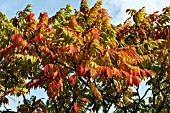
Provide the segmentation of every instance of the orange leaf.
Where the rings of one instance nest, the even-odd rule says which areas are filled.
[[[136,67],[134,68],[134,72],[133,72],[135,76],[140,75],[140,69]]]
[[[90,28],[90,30],[93,36],[96,35],[100,35],[100,30],[96,28]]]
[[[75,113],[78,113],[78,106],[76,101],[74,104],[74,107]]]
[[[79,26],[77,22],[76,17],[73,15],[72,15],[69,22],[69,27],[73,29],[75,29],[73,28]]]
[[[133,82],[132,77],[128,77],[128,79],[127,80],[129,85],[132,86],[133,86]]]
[[[23,40],[21,44],[22,47],[26,47],[28,44],[26,40]]]
[[[90,101],[86,98],[85,98],[80,99],[84,102],[88,102]]]
[[[76,52],[76,48],[73,46],[69,46],[67,51],[69,52],[67,53],[74,54]]]
[[[123,74],[128,77],[132,77],[131,76],[128,72],[124,71],[122,71]]]
[[[94,78],[96,77],[96,74],[93,68],[91,68],[89,69],[90,73],[90,76]]]
[[[146,74],[147,73],[151,76],[156,76],[156,73],[154,71],[150,70],[145,70]]]
[[[55,79],[57,77],[58,73],[57,69],[56,72],[55,70],[52,74],[53,79]]]
[[[120,70],[114,69],[114,75],[118,75],[120,78],[122,76],[122,72]]]
[[[146,79],[145,78],[147,79],[148,77],[145,71],[141,69],[140,71],[142,78]]]
[[[109,78],[112,78],[113,74],[113,70],[109,68],[108,69],[107,67],[106,72]]]
[[[154,17],[158,17],[158,15],[159,11],[155,11],[153,15]]]

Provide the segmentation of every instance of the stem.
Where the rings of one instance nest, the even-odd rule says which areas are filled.
[[[55,106],[55,110],[58,111],[56,101],[54,99],[53,102]],[[60,111],[60,110],[59,109],[59,111]]]

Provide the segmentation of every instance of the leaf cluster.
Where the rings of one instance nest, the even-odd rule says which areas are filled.
[[[101,0],[97,1],[91,9],[88,5],[87,0],[82,0],[80,10],[73,10],[71,5],[67,4],[66,8],[61,8],[54,16],[49,17],[47,12],[40,13],[39,19],[34,19],[34,14],[31,10],[31,5],[29,4],[24,10],[17,13],[16,17],[9,19],[2,13],[0,13],[0,104],[7,104],[8,102],[7,96],[23,96],[23,104],[19,104],[17,108],[18,112],[46,112],[52,113],[57,111],[61,112],[83,112],[90,111],[97,112],[102,108],[104,112],[112,111],[112,106],[116,107],[114,112],[169,112],[170,102],[169,92],[170,88],[169,78],[170,73],[170,28],[169,24],[170,18],[170,7],[166,7],[160,13],[157,11],[149,15],[146,12],[144,7],[139,10],[129,9],[125,12],[129,13],[129,18],[123,23],[125,24],[114,25],[110,23],[111,18],[108,14],[106,9],[101,8],[102,2]],[[36,100],[36,96],[32,96],[30,100],[25,98],[25,94],[28,94],[32,88],[43,88],[47,94],[49,98],[45,104],[42,99]],[[140,84],[143,80],[148,86],[143,96],[139,93]],[[147,94],[149,93],[153,94],[150,96]]]

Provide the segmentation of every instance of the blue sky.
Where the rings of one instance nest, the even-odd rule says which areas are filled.
[[[17,11],[24,9],[27,4],[32,4],[33,6],[33,12],[34,12],[36,17],[38,17],[40,12],[41,12],[45,11],[49,13],[50,16],[54,15],[59,9],[65,7],[69,2],[73,7],[74,8],[79,9],[80,4],[81,0],[0,0],[0,11],[5,13],[9,17],[11,18],[15,16]],[[107,9],[109,13],[112,17],[112,23],[115,24],[123,23],[126,18],[127,18],[127,13],[126,15],[125,10],[129,8],[138,9],[145,7],[147,11],[147,13],[152,13],[157,10],[161,10],[162,8],[167,6],[170,4],[170,0],[103,0],[103,7]],[[89,5],[92,7],[96,0],[89,0]]]
[[[59,9],[65,7],[68,3],[72,5],[74,9],[79,9],[80,4],[81,0],[0,0],[0,12],[2,12],[6,14],[9,18],[15,17],[17,11],[22,10],[26,7],[27,4],[32,4],[33,13],[34,13],[36,17],[38,17],[40,12],[44,12],[45,11],[49,13],[49,16],[53,16]],[[152,13],[155,11],[160,10],[165,7],[169,5],[170,5],[170,0],[103,0],[103,7],[107,9],[109,13],[112,18],[112,23],[115,24],[123,23],[127,17],[127,15],[125,12],[126,9],[137,9],[137,10],[143,7],[145,7],[147,11],[147,13]],[[20,99],[12,97],[16,100],[14,101],[10,99],[10,105],[6,107],[9,108],[15,109],[17,106],[18,100],[20,100]],[[31,90],[31,94],[35,94],[39,97],[37,98],[43,98],[43,97],[47,98],[43,91],[41,90],[36,91],[38,92],[32,91]],[[143,83],[140,89],[141,94],[143,94],[143,93],[146,88]],[[97,0],[89,0],[89,5],[92,7]],[[27,95],[27,97],[30,97],[30,95]]]

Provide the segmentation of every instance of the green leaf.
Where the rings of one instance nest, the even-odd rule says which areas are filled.
[[[67,4],[65,11],[65,15],[68,17],[71,15],[72,11],[72,6],[69,4]]]
[[[79,26],[76,26],[74,27],[75,31],[80,33],[84,32],[83,28]]]
[[[36,98],[36,96],[32,95],[30,99],[30,101],[35,102]]]

